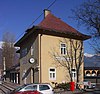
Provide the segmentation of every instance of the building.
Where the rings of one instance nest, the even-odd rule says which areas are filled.
[[[84,67],[84,79],[87,80],[91,81],[93,83],[100,83],[100,67]]]
[[[3,73],[3,71],[0,65],[0,78],[1,80]]]
[[[58,55],[62,57],[67,54],[66,49],[67,46],[70,49],[68,46],[69,46],[69,39],[71,39],[83,42],[85,40],[90,38],[89,36],[79,33],[79,32],[64,22],[60,19],[56,17],[48,10],[44,10],[44,17],[43,21],[38,24],[37,26],[34,26],[26,31],[24,35],[20,40],[16,42],[15,46],[21,47],[20,48],[20,84],[33,83],[50,83],[55,82],[59,83],[64,82],[68,82],[70,81],[68,73],[68,69],[66,72],[64,67],[56,67],[58,66],[54,63],[55,61],[53,57],[52,59],[52,54],[49,54],[53,51],[51,50],[57,51]],[[80,81],[82,81],[84,77],[82,76],[84,75],[83,68],[84,64],[81,65],[80,74]],[[62,40],[66,39],[68,41],[68,45]],[[56,56],[56,57],[61,59],[60,57]],[[76,73],[75,71],[74,75]]]
[[[15,83],[20,84],[20,63],[16,64],[12,66],[8,69],[6,71],[6,81],[9,81]]]

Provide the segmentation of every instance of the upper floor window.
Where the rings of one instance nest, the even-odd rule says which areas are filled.
[[[66,53],[66,44],[65,43],[61,43],[60,47],[60,51],[62,55],[65,55]]]
[[[32,56],[34,51],[33,47],[32,46],[30,51],[32,52],[30,52]]]
[[[22,49],[21,54],[22,57],[26,55],[27,53],[27,48],[23,48],[25,49]]]

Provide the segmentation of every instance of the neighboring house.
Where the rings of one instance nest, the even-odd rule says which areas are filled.
[[[64,22],[60,19],[51,14],[51,12],[47,10],[44,11],[44,16],[45,16],[42,22],[36,26],[34,26],[26,31],[25,35],[18,41],[16,42],[15,46],[21,47],[20,48],[20,84],[33,83],[50,83],[55,82],[59,83],[63,82],[67,82],[71,81],[69,79],[68,72],[62,67],[58,67],[54,64],[54,60],[51,55],[50,52],[51,54],[53,47],[60,55],[61,56],[66,55],[66,47],[69,47],[63,41],[64,37],[66,39],[71,39],[76,40],[83,41],[90,38],[89,36],[79,33],[79,32]],[[84,65],[82,64],[80,71],[80,81],[82,81],[84,77],[82,76],[84,75],[83,68]],[[62,42],[59,41],[61,40]]]
[[[84,60],[84,79],[87,80],[91,81],[93,83],[100,83],[100,55],[95,54],[93,55],[94,54],[89,54],[85,53]]]
[[[2,44],[5,42],[0,42],[0,77],[6,78],[7,81],[10,81],[16,83],[20,83],[20,79],[19,81],[20,77],[20,73],[19,72],[20,68],[19,65],[20,67],[19,60],[19,56],[20,58],[19,54],[16,54],[16,51],[20,48],[15,48],[14,57],[14,61],[12,65],[10,64],[6,64],[9,63],[5,61],[9,61],[4,59],[6,58],[2,57],[2,50],[3,52]],[[7,66],[7,65],[10,65],[8,69]],[[4,67],[4,65],[5,65],[5,66]],[[4,70],[5,70],[5,71],[4,72]]]
[[[100,67],[84,67],[84,79],[87,80],[91,81],[93,83],[100,83]]]
[[[16,64],[12,66],[8,69],[6,71],[6,80],[14,83],[20,84],[20,63],[19,63],[17,64]]]

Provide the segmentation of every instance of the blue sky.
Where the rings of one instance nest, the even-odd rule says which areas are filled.
[[[0,0],[0,42],[2,39],[3,32],[8,32],[6,31],[14,33],[16,37],[16,40],[18,40],[25,31],[25,30],[29,28],[29,27],[32,23],[43,11],[45,9],[55,0]],[[68,17],[72,15],[71,9],[73,9],[77,6],[78,6],[83,2],[87,0],[56,0],[55,4],[48,9],[51,10],[52,14],[53,14],[59,18],[60,18],[65,22],[73,27],[82,33],[87,34],[88,34],[88,32],[85,27],[79,27],[76,22],[76,21]],[[84,52],[87,53],[93,53],[93,52],[90,47],[88,41],[89,43],[89,40],[85,40],[87,41],[84,41]],[[32,25],[37,25],[43,18],[43,14],[42,16]]]

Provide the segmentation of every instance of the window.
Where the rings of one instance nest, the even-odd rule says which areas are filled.
[[[49,79],[52,80],[56,80],[56,69],[54,68],[50,68],[49,71]]]
[[[37,90],[37,85],[31,86],[33,85],[25,87],[25,89],[23,90],[28,91],[33,90]]]
[[[74,69],[72,69],[72,78],[74,82],[76,79],[76,70]]]
[[[50,89],[48,85],[39,85],[39,89],[40,91],[45,90],[46,90]]]
[[[61,46],[60,50],[62,51],[60,51],[62,55],[65,55],[66,53],[66,44],[65,43],[61,43],[61,44],[60,48]]]
[[[31,88],[34,90],[37,90],[37,85],[35,85]]]
[[[33,55],[33,51],[34,51],[33,47],[31,47],[31,55]]]
[[[23,48],[25,49],[22,49],[21,55],[22,57],[26,55],[27,53],[27,48]]]

